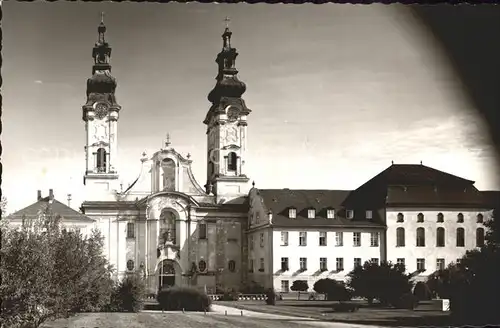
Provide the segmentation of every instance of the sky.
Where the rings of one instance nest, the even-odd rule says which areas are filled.
[[[83,188],[85,131],[81,108],[86,100],[86,79],[91,76],[93,46],[96,41],[101,10],[105,12],[106,38],[112,48],[112,72],[118,83],[116,97],[122,108],[118,125],[119,173],[125,187],[139,175],[141,152],[152,154],[162,147],[167,133],[171,135],[172,146],[182,154],[191,154],[193,172],[201,186],[206,182],[206,127],[202,122],[210,106],[207,96],[214,85],[217,72],[216,55],[221,50],[225,16],[231,18],[232,44],[239,52],[236,64],[240,79],[248,85],[244,98],[249,109],[247,175],[261,188],[354,189],[393,163],[419,163],[475,181],[480,190],[500,189],[500,173],[496,165],[494,150],[486,134],[486,125],[476,116],[472,103],[443,50],[430,32],[402,5],[324,5],[156,3],[18,2],[3,2],[2,30],[3,34],[3,135],[3,193],[8,199],[8,213],[36,202],[36,191],[40,188],[45,197],[51,187],[57,199],[66,203],[67,194],[72,193],[71,207],[78,208],[83,200]]]

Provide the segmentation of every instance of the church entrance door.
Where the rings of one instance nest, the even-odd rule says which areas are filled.
[[[164,260],[160,266],[159,271],[159,289],[167,288],[170,287],[175,286],[175,269],[173,264],[172,261]]]

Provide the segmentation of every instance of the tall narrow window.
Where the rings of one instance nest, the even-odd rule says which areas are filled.
[[[464,228],[457,228],[456,233],[456,246],[459,247],[464,247],[465,245],[465,232]]]
[[[365,214],[367,220],[368,219],[372,219],[373,215],[372,216],[372,212],[371,210],[367,210]]]
[[[484,219],[484,218],[483,214],[479,213],[477,216],[477,223],[483,223]]]
[[[228,171],[236,171],[237,169],[237,157],[236,153],[232,152],[231,151],[228,155],[228,164],[227,162]]]
[[[405,245],[405,229],[401,227],[400,227],[396,229],[396,246],[399,247],[404,247]]]
[[[286,271],[289,270],[289,259],[286,257],[282,257],[281,260],[281,269],[282,271]]]
[[[286,293],[290,292],[289,291],[289,280],[282,280],[281,283],[281,292]]]
[[[397,222],[400,223],[404,222],[404,217],[403,213],[398,213],[397,216]]]
[[[484,228],[477,228],[476,231],[476,247],[480,247],[484,246],[485,236]]]
[[[260,247],[263,248],[265,243],[264,237],[264,233],[260,233]]]
[[[284,246],[288,246],[288,232],[286,231],[282,231],[281,234],[281,244],[279,245]]]
[[[333,209],[327,209],[327,218],[330,219],[334,219],[335,217],[335,210]]]
[[[207,239],[207,225],[202,223],[198,225],[199,227],[199,239],[203,239],[201,240]]]
[[[444,247],[445,245],[445,229],[442,227],[438,227],[436,233],[436,246],[439,247]]]
[[[347,218],[349,219],[353,219],[354,217],[354,210],[347,210]]]
[[[249,272],[252,273],[254,272],[254,259],[250,259],[249,268]]]
[[[292,219],[296,218],[296,209],[294,208],[290,208],[289,211],[289,218]]]
[[[97,171],[100,173],[102,173],[106,172],[107,160],[107,153],[105,149],[103,148],[99,148],[97,151]]]
[[[464,221],[464,217],[463,213],[459,213],[457,216],[457,222],[459,223],[463,223]]]
[[[416,246],[419,247],[425,247],[425,229],[421,227],[418,227],[416,231]]]
[[[254,235],[250,235],[249,238],[249,249],[252,251],[254,248]]]
[[[379,245],[379,233],[377,232],[372,232],[370,236],[370,246],[373,247],[378,247]]]
[[[360,247],[361,245],[361,233],[359,232],[354,232],[353,235],[353,246],[356,247]]]
[[[302,257],[298,260],[300,260],[300,270],[302,271],[306,271],[307,269],[307,258]]]
[[[307,232],[299,232],[299,246],[307,246]]]
[[[420,223],[424,222],[424,215],[421,213],[420,212],[417,216],[417,222]]]
[[[134,238],[135,236],[135,227],[134,223],[127,223],[127,238]]]
[[[335,246],[340,247],[344,246],[343,245],[343,232],[336,232],[335,235]]]
[[[439,223],[443,223],[444,221],[444,215],[442,213],[438,213],[437,216],[437,222]]]
[[[327,258],[321,257],[320,260],[320,270],[323,271],[327,271]]]
[[[260,266],[259,270],[260,272],[264,272],[265,270],[265,263],[264,258],[260,258]]]
[[[362,262],[361,258],[354,258],[354,268],[360,267],[362,265],[361,260]]]
[[[344,265],[343,258],[336,258],[336,271],[338,271],[339,272],[344,270]]]
[[[319,246],[327,246],[327,232],[320,232],[319,235]]]
[[[421,272],[425,271],[425,259],[423,258],[417,258],[417,269],[420,273]]]
[[[316,214],[315,216],[315,209],[308,209],[308,218],[311,219],[315,218]]]
[[[441,258],[438,258],[436,261],[436,270],[444,270],[445,268],[445,259]]]

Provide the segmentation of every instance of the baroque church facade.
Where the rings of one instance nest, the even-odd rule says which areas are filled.
[[[98,39],[92,53],[94,61],[92,75],[87,82],[87,100],[82,109],[86,138],[86,168],[84,179],[86,194],[80,214],[56,200],[51,190],[45,199],[38,191],[37,202],[11,215],[11,221],[20,223],[23,217],[36,215],[36,208],[51,204],[63,219],[63,223],[87,234],[95,227],[105,236],[104,252],[114,268],[118,279],[129,273],[140,273],[146,280],[149,291],[153,293],[163,286],[193,286],[215,292],[216,287],[237,289],[254,282],[264,287],[287,293],[295,280],[306,280],[311,288],[317,279],[326,278],[344,280],[349,271],[367,261],[389,261],[403,264],[418,280],[458,259],[467,251],[484,245],[484,222],[492,217],[492,209],[499,205],[500,193],[496,191],[478,191],[473,182],[423,165],[393,164],[355,190],[320,190],[258,189],[250,180],[245,169],[247,130],[247,120],[251,112],[242,97],[247,87],[238,78],[235,62],[238,52],[231,45],[231,32],[227,26],[222,36],[222,49],[216,58],[218,69],[215,86],[208,96],[211,105],[204,119],[207,137],[207,177],[203,187],[193,177],[190,155],[183,156],[167,141],[163,148],[151,155],[143,153],[141,171],[137,179],[124,190],[120,186],[117,160],[119,121],[123,111],[115,96],[117,83],[111,72],[111,47],[105,39],[106,27],[102,21],[98,28]]]
[[[207,128],[207,180],[203,188],[195,179],[191,170],[191,160],[178,153],[167,140],[163,148],[150,156],[143,154],[142,171],[138,179],[125,191],[118,191],[119,175],[116,169],[118,125],[121,108],[115,97],[117,82],[111,74],[111,48],[105,39],[106,28],[102,21],[98,28],[98,39],[93,50],[94,65],[87,83],[87,101],[83,108],[83,118],[86,130],[86,170],[84,178],[86,197],[81,209],[85,215],[96,220],[96,225],[103,233],[108,241],[106,252],[119,277],[129,272],[139,270],[146,276],[149,288],[154,291],[159,285],[192,285],[213,288],[217,285],[232,287],[240,286],[247,272],[244,251],[246,247],[245,231],[247,218],[247,197],[250,187],[245,170],[247,118],[251,111],[242,98],[246,85],[238,80],[235,60],[238,54],[231,44],[231,31],[227,27],[222,35],[223,43],[222,51],[217,55],[218,73],[215,86],[208,96],[211,105],[203,122]]]

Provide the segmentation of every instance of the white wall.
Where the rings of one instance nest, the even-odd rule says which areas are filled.
[[[289,280],[289,286],[291,286],[294,280],[307,280],[311,291],[316,280],[327,278],[339,280],[344,280],[346,276],[354,267],[354,258],[361,258],[362,263],[376,257],[381,261],[384,244],[384,235],[382,229],[372,229],[362,228],[358,229],[348,228],[333,228],[320,230],[308,229],[301,230],[295,229],[280,229],[276,228],[273,232],[273,265],[275,273],[281,269],[281,257],[287,257],[289,262],[289,270],[273,277],[273,285],[276,290],[281,291],[281,280]],[[379,231],[379,247],[370,247],[370,233]],[[307,246],[299,246],[299,231],[307,231]],[[343,232],[343,246],[335,246],[335,231]],[[361,246],[357,247],[353,246],[353,232],[361,232]],[[296,274],[300,267],[300,260],[301,256],[307,258],[307,271]],[[320,231],[327,231],[327,246],[319,246],[319,241]],[[281,231],[288,231],[289,238],[288,246],[281,246]],[[327,271],[319,274],[321,256],[327,258]],[[343,258],[344,270],[336,273],[336,258]]]
[[[445,266],[455,261],[463,256],[467,250],[471,250],[476,248],[476,228],[480,227],[487,228],[482,224],[476,222],[477,213],[482,213],[485,221],[492,217],[492,211],[481,209],[450,209],[443,211],[436,209],[416,208],[394,209],[387,209],[387,256],[389,261],[396,263],[397,258],[404,258],[407,270],[407,272],[413,272],[417,270],[416,258],[421,258],[425,259],[426,271],[419,275],[426,276],[436,270],[436,262],[439,257],[445,260]],[[405,247],[396,247],[396,229],[402,226],[405,230]],[[425,229],[425,247],[416,247],[416,230],[419,226]],[[462,226],[465,230],[465,247],[456,247],[456,229]],[[445,247],[436,247],[436,232],[438,227],[443,227],[445,230]],[[457,223],[457,214],[461,212],[464,216],[464,223]],[[398,212],[404,214],[404,223],[398,223],[397,219]],[[417,219],[418,212],[424,214],[424,223],[418,223]],[[438,212],[444,214],[444,223],[438,223],[437,219]]]

